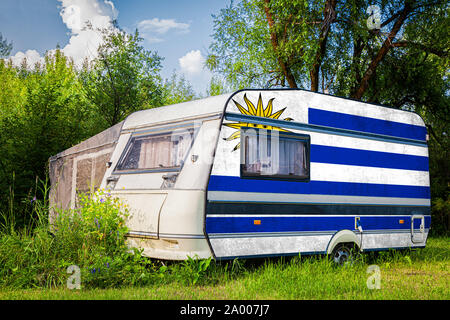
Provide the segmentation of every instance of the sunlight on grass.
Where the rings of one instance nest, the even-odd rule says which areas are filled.
[[[351,265],[340,267],[333,265],[326,257],[314,256],[309,257],[279,258],[233,262],[211,262],[205,273],[200,275],[196,284],[179,277],[188,277],[185,263],[172,263],[168,265],[167,275],[154,283],[139,287],[127,286],[120,288],[69,290],[65,288],[47,289],[28,289],[24,290],[4,289],[0,292],[0,299],[165,299],[317,299],[441,299],[446,300],[450,299],[449,273],[450,259],[449,238],[430,238],[425,249],[415,250],[382,252],[378,254],[362,255]],[[380,266],[380,290],[369,289],[366,283],[368,278],[367,267],[373,264]]]

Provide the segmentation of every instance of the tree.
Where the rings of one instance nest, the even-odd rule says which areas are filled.
[[[162,105],[163,101],[161,78],[159,74],[161,67],[162,58],[155,53],[146,50],[139,44],[143,39],[139,37],[138,29],[132,35],[116,28],[99,30],[103,33],[103,43],[98,49],[98,56],[90,67],[86,65],[81,75],[87,95],[102,122],[101,127],[107,128],[123,120],[126,116],[135,111]]]
[[[0,208],[9,197],[9,187],[14,185],[15,203],[18,215],[22,200],[29,205],[30,195],[36,193],[36,178],[45,179],[49,157],[89,137],[90,130],[88,121],[90,111],[83,90],[72,63],[63,54],[59,49],[52,53],[46,53],[44,65],[25,70],[0,61],[0,86],[9,89],[4,91],[0,90]]]
[[[219,95],[229,93],[233,91],[226,82],[226,80],[221,78],[217,76],[213,76],[210,81],[209,85],[209,89],[206,90],[206,97]]]
[[[410,24],[433,11],[439,10],[440,15],[446,14],[447,7],[445,1],[382,1],[378,13],[381,25],[368,29],[368,21],[373,16],[366,13],[370,5],[370,1],[302,0],[243,0],[236,4],[232,3],[214,16],[214,41],[211,46],[207,62],[209,68],[224,75],[234,86],[240,88],[249,86],[274,87],[308,88],[312,91],[328,91],[336,86],[347,89],[343,94],[362,101],[367,98],[367,92],[378,68],[392,51],[398,51],[406,42],[397,39],[404,35]],[[426,48],[427,44],[408,42],[408,45]]]
[[[185,78],[183,75],[179,76],[173,71],[171,78],[165,80],[163,88],[163,97],[164,105],[169,105],[183,102],[190,101],[196,98],[196,95],[191,85]]]
[[[12,49],[12,43],[9,43],[8,45],[7,39],[3,39],[3,37],[1,33],[0,34],[0,58],[9,56],[10,53]]]

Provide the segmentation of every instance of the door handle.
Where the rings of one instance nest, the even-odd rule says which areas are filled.
[[[360,220],[360,217],[355,217],[355,229],[360,230],[358,231],[362,233],[363,231]]]

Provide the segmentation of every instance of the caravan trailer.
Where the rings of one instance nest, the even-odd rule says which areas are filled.
[[[350,247],[363,251],[425,247],[430,225],[430,190],[427,139],[427,130],[421,117],[415,113],[298,89],[256,90],[252,89],[168,106],[135,112],[113,127],[51,158],[50,169],[52,187],[50,198],[52,204],[64,208],[74,208],[78,193],[103,187],[130,206],[127,240],[130,246],[142,248],[145,256],[162,259],[182,260],[188,257],[227,259],[306,254],[332,254],[338,263],[348,258]]]

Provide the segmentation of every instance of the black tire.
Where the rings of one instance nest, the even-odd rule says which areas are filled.
[[[333,262],[337,265],[341,265],[339,266],[345,265],[349,263],[351,264],[353,260],[354,244],[342,243],[336,246],[333,250],[330,257]]]

